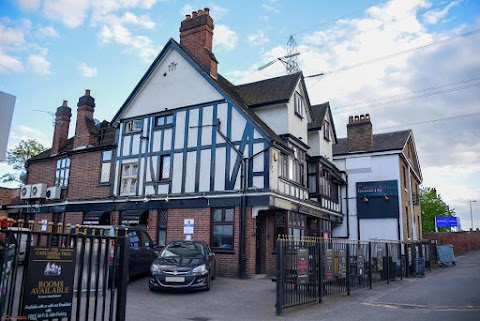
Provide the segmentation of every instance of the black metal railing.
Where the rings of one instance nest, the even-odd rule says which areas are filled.
[[[281,316],[283,309],[313,302],[321,302],[323,296],[346,293],[348,295],[353,291],[367,288],[371,289],[373,284],[379,282],[389,283],[407,276],[419,276],[420,263],[429,260],[427,243],[406,243],[388,240],[357,241],[340,239],[325,239],[314,237],[308,237],[280,236],[276,242],[277,266],[276,285],[277,289],[276,314]],[[416,273],[408,274],[409,259]],[[418,257],[408,256],[413,250]],[[423,260],[417,260],[420,255]]]
[[[128,260],[129,240],[125,230],[117,230],[115,237],[94,231],[88,235],[76,234],[72,229],[72,233],[52,233],[50,227],[47,231],[33,232],[26,229],[0,229],[0,319],[38,319],[47,318],[55,320],[125,320],[126,290],[128,279]],[[63,300],[62,295],[70,295],[71,299]],[[28,225],[33,230],[33,222]],[[58,232],[63,229],[57,227]],[[63,301],[59,302],[60,297]]]

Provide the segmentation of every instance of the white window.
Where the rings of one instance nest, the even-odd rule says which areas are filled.
[[[161,163],[160,178],[161,180],[165,180],[170,178],[171,157],[170,155],[164,155],[162,156],[161,157]]]
[[[100,177],[100,183],[107,183],[110,181],[111,159],[112,161],[112,151],[110,150],[108,151],[102,151],[102,161]]]
[[[330,126],[329,122],[325,120],[324,123],[324,139],[329,141],[330,139]]]
[[[142,120],[133,120],[125,123],[125,133],[127,133],[138,132],[142,130],[143,124]]]
[[[296,92],[294,96],[294,100],[295,114],[296,114],[302,118],[304,117],[304,110],[303,101],[303,97],[301,96],[297,93]]]
[[[138,164],[136,163],[129,163],[131,164],[126,164],[122,165],[121,181],[120,194],[123,195],[129,195],[136,194],[138,177]]]
[[[68,185],[69,176],[70,162],[70,158],[63,158],[57,160],[56,167],[55,182],[55,186],[63,187],[67,187]]]

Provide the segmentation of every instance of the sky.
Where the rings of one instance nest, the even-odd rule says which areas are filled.
[[[208,7],[215,24],[213,50],[219,62],[219,72],[235,85],[285,75],[285,68],[277,58],[287,54],[287,43],[292,35],[298,52],[297,63],[305,76],[324,74],[306,79],[311,105],[330,101],[338,138],[345,137],[348,116],[370,113],[374,133],[412,129],[423,176],[423,186],[436,188],[441,197],[460,217],[463,229],[470,229],[470,201],[477,200],[472,206],[475,228],[480,226],[480,0],[357,0],[353,1],[305,0],[180,1],[175,0],[1,0],[0,5],[0,91],[17,96],[8,148],[12,148],[22,139],[35,138],[47,147],[51,147],[53,130],[52,115],[64,100],[68,100],[75,120],[77,99],[89,88],[96,101],[95,118],[110,121],[166,43],[171,38],[179,40],[179,27],[186,14]],[[11,171],[7,164],[0,162],[0,176]],[[258,69],[273,60],[277,61],[265,69]],[[70,136],[75,132],[71,121]]]

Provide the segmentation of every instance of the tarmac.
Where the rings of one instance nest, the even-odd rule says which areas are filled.
[[[340,294],[324,297],[321,303],[313,303],[283,310],[281,317],[275,315],[276,285],[269,279],[256,280],[252,279],[244,280],[225,278],[218,278],[213,281],[210,292],[198,291],[181,291],[149,292],[146,277],[130,282],[127,297],[127,320],[167,320],[206,321],[229,320],[235,321],[256,320],[318,320],[341,321],[348,320],[383,321],[387,320],[416,321],[430,320],[441,321],[480,321],[480,251],[473,251],[457,258],[456,266],[427,270],[425,278],[405,278],[401,280],[391,281],[389,285],[384,281],[373,284],[373,289],[365,289],[351,292],[350,296]]]

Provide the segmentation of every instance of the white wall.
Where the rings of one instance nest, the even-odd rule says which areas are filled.
[[[399,158],[399,154],[371,156],[358,154],[346,157],[344,156],[338,156],[334,158],[334,162],[338,169],[342,171],[346,171],[348,175],[348,207],[350,239],[358,239],[356,195],[356,183],[360,182],[390,180],[396,180],[400,183]],[[365,240],[370,238],[389,239],[398,240],[398,224],[397,219],[386,218],[384,219],[360,219],[360,239]],[[347,237],[346,216],[342,225],[334,229],[333,234],[334,237]],[[347,200],[342,200],[344,215],[346,215],[346,204]],[[346,187],[342,187],[341,195],[346,197]],[[400,213],[400,226],[402,226]],[[401,213],[400,207],[398,212]]]
[[[258,117],[259,116],[276,134],[283,134],[288,133],[289,127],[288,122],[289,118],[289,110],[285,104],[279,104],[281,105],[276,105],[265,107],[260,107],[252,109]]]
[[[166,108],[170,109],[223,99],[223,96],[214,88],[175,50],[171,49],[165,56],[130,105],[122,116],[122,118],[128,118],[151,113],[162,111]],[[170,71],[168,67],[173,68],[172,63],[176,64],[175,69]]]
[[[308,139],[308,124],[311,120],[308,111],[305,91],[304,91],[300,81],[296,86],[295,92],[298,92],[304,99],[304,113],[303,118],[298,117],[295,113],[294,97],[292,96],[290,100],[287,104],[288,108],[288,133],[296,137],[301,137],[305,143]]]

